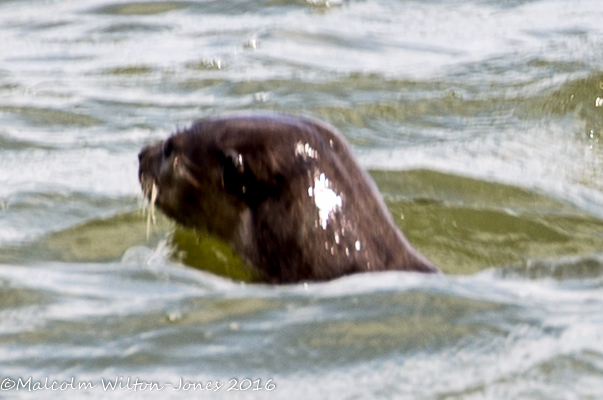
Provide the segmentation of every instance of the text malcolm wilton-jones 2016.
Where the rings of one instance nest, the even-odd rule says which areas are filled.
[[[276,384],[270,379],[263,383],[261,379],[252,380],[247,378],[242,380],[234,379],[228,380],[228,385],[217,380],[204,382],[198,381],[187,381],[182,378],[175,384],[166,382],[146,381],[136,378],[117,376],[111,380],[100,379],[100,385],[104,391],[126,390],[141,391],[160,391],[166,389],[171,389],[177,391],[217,391],[223,388],[228,391],[244,391],[248,390],[255,391],[264,390],[271,391],[276,388]],[[26,379],[20,378],[13,379],[7,377],[2,380],[0,384],[0,390],[6,391],[11,390],[35,391],[46,390],[57,391],[93,389],[99,386],[91,381],[76,381],[74,377],[67,381],[52,380],[47,377],[43,380],[35,380],[31,377]]]

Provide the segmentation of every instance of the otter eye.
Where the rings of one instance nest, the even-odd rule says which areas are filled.
[[[245,168],[242,154],[232,150],[227,150],[224,155],[222,182],[223,186],[229,193],[237,195],[244,195],[246,191],[245,182]]]
[[[162,149],[162,154],[164,159],[166,159],[170,157],[173,151],[173,142],[171,138],[168,138],[164,143]]]

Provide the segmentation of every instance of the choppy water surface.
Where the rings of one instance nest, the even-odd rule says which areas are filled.
[[[598,398],[603,391],[603,4],[599,0],[317,1],[70,1],[0,0],[0,377],[5,389],[20,378],[30,386],[2,392],[6,398],[58,397],[81,398],[328,398],[551,399]],[[223,244],[179,230],[160,217],[147,240],[146,221],[140,210],[136,155],[139,149],[200,117],[249,108],[301,113],[323,119],[343,131],[361,162],[373,174],[397,222],[420,251],[448,273],[438,277],[404,273],[364,274],[325,283],[279,287],[244,283],[239,262]],[[218,381],[224,387],[212,393],[192,389]],[[95,388],[71,390],[71,384],[90,382]],[[106,391],[102,384],[117,379],[121,387]],[[174,245],[184,253],[179,261],[169,256]],[[230,275],[234,280],[199,270],[191,265]]]

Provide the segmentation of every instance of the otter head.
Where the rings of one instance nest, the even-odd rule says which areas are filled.
[[[260,202],[267,196],[278,190],[277,186],[258,181],[248,163],[242,149],[237,148],[242,144],[228,139],[228,133],[213,124],[206,124],[200,122],[188,130],[176,133],[164,141],[145,147],[139,154],[139,178],[145,196],[168,216],[184,226],[199,229],[213,234],[225,240],[232,240],[236,230],[240,227],[242,215],[249,207]]]

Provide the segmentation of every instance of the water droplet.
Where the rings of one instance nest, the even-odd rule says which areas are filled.
[[[168,319],[170,322],[174,322],[182,318],[182,314],[178,311],[174,311],[176,312],[170,312],[168,315]]]
[[[251,38],[251,39],[244,43],[243,47],[246,48],[256,49],[258,44],[256,38]]]
[[[305,161],[307,158],[311,158],[315,159],[318,158],[318,152],[314,149],[307,143],[304,144],[300,141],[296,142],[295,153],[296,156],[301,156]]]
[[[315,177],[314,187],[310,196],[315,198],[315,203],[318,209],[321,228],[326,229],[329,216],[334,213],[337,209],[342,207],[342,198],[333,191],[330,187],[330,181],[326,177],[324,173],[321,173],[316,179]],[[310,195],[310,187],[308,192]]]
[[[266,102],[268,97],[267,93],[263,92],[258,92],[254,94],[254,96],[255,100],[259,102]]]

